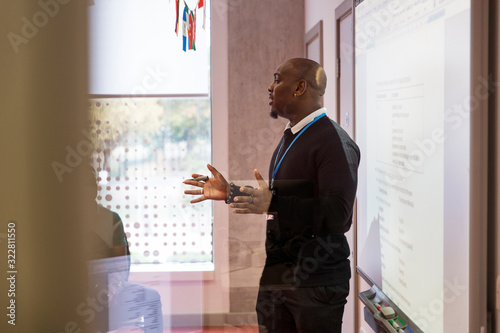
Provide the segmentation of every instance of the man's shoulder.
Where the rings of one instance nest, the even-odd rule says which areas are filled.
[[[317,133],[323,135],[332,135],[339,138],[340,140],[351,141],[355,142],[354,141],[344,129],[334,120],[328,117],[325,117],[324,121],[318,122]]]
[[[360,152],[359,148],[357,144],[345,130],[334,120],[330,118],[325,117],[325,121],[321,122],[320,127],[318,127],[317,132],[318,137],[316,139],[319,144],[326,149],[332,145],[340,147],[341,146],[344,151],[360,156]]]

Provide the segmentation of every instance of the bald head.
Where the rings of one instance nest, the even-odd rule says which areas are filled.
[[[310,88],[320,97],[324,95],[326,87],[327,81],[326,73],[322,67],[316,62],[312,60],[303,58],[295,58],[287,61],[291,64],[295,71],[296,71],[297,79],[304,79],[307,83]]]
[[[275,118],[283,117],[289,120],[291,124],[294,124],[307,115],[322,107],[322,96],[324,95],[327,81],[325,72],[319,64],[312,60],[301,58],[293,58],[280,65],[274,74],[274,80],[268,88],[271,110],[270,115]]]

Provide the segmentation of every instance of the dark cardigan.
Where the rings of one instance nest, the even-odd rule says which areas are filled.
[[[266,244],[267,259],[260,285],[276,285],[312,286],[336,284],[348,281],[350,277],[350,267],[348,258],[350,251],[344,233],[348,231],[351,225],[357,185],[357,171],[360,159],[359,147],[339,125],[327,117],[322,117],[303,132],[290,149],[283,160],[277,172],[274,184],[274,194],[269,208]],[[281,140],[272,157],[269,174],[271,180],[275,166],[292,141],[298,134],[293,135],[290,131],[288,138]]]

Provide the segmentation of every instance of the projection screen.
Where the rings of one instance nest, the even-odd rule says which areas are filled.
[[[480,301],[486,294],[481,285],[485,285],[485,244],[480,243],[486,229],[486,157],[487,101],[495,87],[487,73],[487,18],[485,1],[455,0],[419,0],[411,1],[365,0],[355,2],[355,103],[357,140],[363,155],[359,176],[357,230],[357,270],[368,282],[376,285],[425,332],[477,332],[485,323],[485,309]]]

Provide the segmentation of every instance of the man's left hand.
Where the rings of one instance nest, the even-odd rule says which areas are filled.
[[[271,202],[272,194],[267,184],[260,174],[256,168],[254,171],[254,175],[260,187],[256,188],[244,187],[240,188],[240,191],[249,194],[249,196],[239,196],[234,199],[235,202],[230,205],[231,208],[236,208],[232,211],[237,214],[262,214],[267,212]]]

